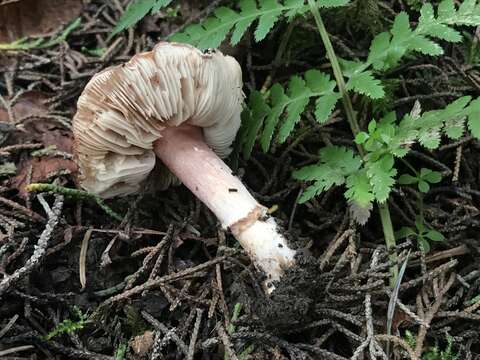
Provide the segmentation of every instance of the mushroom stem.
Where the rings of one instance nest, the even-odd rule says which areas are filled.
[[[162,132],[162,137],[154,143],[154,150],[156,154],[170,170],[174,174],[215,214],[225,229],[229,229],[249,255],[255,265],[267,275],[267,287],[271,288],[271,280],[279,280],[284,270],[294,264],[295,251],[290,249],[285,238],[282,234],[274,219],[268,216],[265,208],[257,202],[238,178],[232,174],[232,170],[215,154],[205,142],[200,128],[187,125],[176,127],[167,127]]]

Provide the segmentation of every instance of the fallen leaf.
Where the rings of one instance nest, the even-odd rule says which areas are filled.
[[[82,0],[19,0],[12,2],[0,2],[0,42],[7,43],[26,37],[41,37],[53,34],[59,27],[69,23],[81,13],[82,9]]]
[[[25,197],[27,193],[24,187],[30,183],[51,181],[53,176],[63,173],[70,173],[75,174],[77,171],[77,166],[72,159],[59,156],[55,153],[73,154],[73,137],[71,131],[65,129],[46,118],[48,114],[48,108],[44,105],[44,101],[49,98],[46,94],[36,91],[26,91],[18,100],[12,108],[13,115],[17,121],[29,117],[40,117],[32,121],[28,121],[23,124],[23,130],[15,130],[7,141],[7,145],[37,143],[42,144],[44,148],[49,148],[54,150],[46,153],[46,155],[37,157],[22,157],[17,167],[16,176],[10,180],[10,185],[16,188],[19,192],[20,196]],[[6,109],[0,108],[0,124],[11,124]]]
[[[16,176],[11,180],[10,184],[19,190],[19,196],[26,197],[27,193],[25,187],[30,183],[47,182],[52,181],[55,175],[66,174],[64,173],[74,174],[77,170],[77,166],[72,160],[59,158],[34,158],[21,162]],[[31,167],[31,178],[29,182],[29,173]]]
[[[144,356],[150,351],[153,346],[154,342],[154,332],[150,331],[144,331],[146,332],[142,335],[136,336],[134,339],[129,342],[129,344],[136,355],[140,356]]]
[[[41,92],[32,90],[23,93],[15,104],[12,108],[13,115],[15,120],[17,120],[31,116],[43,116],[48,113],[48,109],[43,103],[48,97],[47,95]],[[0,122],[9,123],[11,122],[8,115],[7,110],[0,106]]]

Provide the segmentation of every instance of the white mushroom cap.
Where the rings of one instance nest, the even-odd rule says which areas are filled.
[[[243,100],[241,67],[236,60],[217,51],[203,53],[190,45],[161,42],[150,52],[135,55],[128,63],[106,69],[93,77],[87,85],[78,101],[78,109],[73,121],[76,154],[82,176],[81,184],[87,190],[105,198],[133,193],[139,190],[140,184],[154,168],[155,156],[152,150],[152,143],[162,137],[162,129],[186,123],[203,128],[204,137],[209,146],[222,158],[231,152],[231,145],[239,128]]]

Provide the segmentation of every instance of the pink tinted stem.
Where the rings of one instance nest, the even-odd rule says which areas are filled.
[[[162,138],[154,142],[154,150],[156,154],[169,169],[174,174],[216,215],[224,228],[229,228],[258,268],[265,272],[269,280],[279,280],[285,268],[293,266],[295,251],[289,248],[285,238],[273,218],[266,216],[265,208],[257,202],[238,178],[232,174],[231,170],[210,148],[205,142],[200,128],[187,125],[183,125],[179,127],[170,127],[162,130]]]
[[[154,151],[163,162],[182,182],[188,188],[217,216],[223,227],[227,228],[246,216],[258,205],[255,200],[237,177],[233,175],[231,170],[210,148],[204,141],[201,128],[184,125],[183,126],[166,128],[162,133],[163,137],[154,143]]]

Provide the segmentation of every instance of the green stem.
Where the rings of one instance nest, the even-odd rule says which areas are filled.
[[[307,0],[314,18],[328,57],[331,63],[334,76],[336,80],[339,91],[342,97],[342,101],[344,106],[347,119],[354,137],[361,131],[350,97],[347,90],[343,74],[328,33],[321,17],[318,6],[314,0]],[[397,255],[395,249],[396,243],[388,203],[378,203],[379,211],[386,245],[388,250],[391,251],[390,260],[397,260]],[[390,270],[392,275],[390,283],[393,287],[398,274],[398,266],[394,265]],[[357,148],[361,156],[364,157],[365,151],[361,145],[357,144]]]
[[[415,168],[406,160],[402,158],[399,159],[413,172],[416,177],[419,177],[419,174]]]
[[[339,63],[328,34],[322,19],[317,5],[316,5],[314,0],[308,0],[310,8],[315,20],[317,27],[331,64],[334,76],[336,80],[339,91],[342,97],[342,101],[346,112],[347,120],[354,135],[355,136],[361,131],[356,116],[352,103],[347,90],[345,81]],[[363,156],[364,154],[364,150],[361,145],[357,145],[359,153]]]
[[[385,203],[378,203],[379,212],[381,220],[386,246],[389,253],[389,258],[392,262],[397,260],[397,255],[395,249],[396,245],[396,241],[393,229],[388,203],[384,202]],[[393,265],[390,269],[391,275],[390,284],[392,288],[395,284],[396,280],[398,276],[398,265]]]

